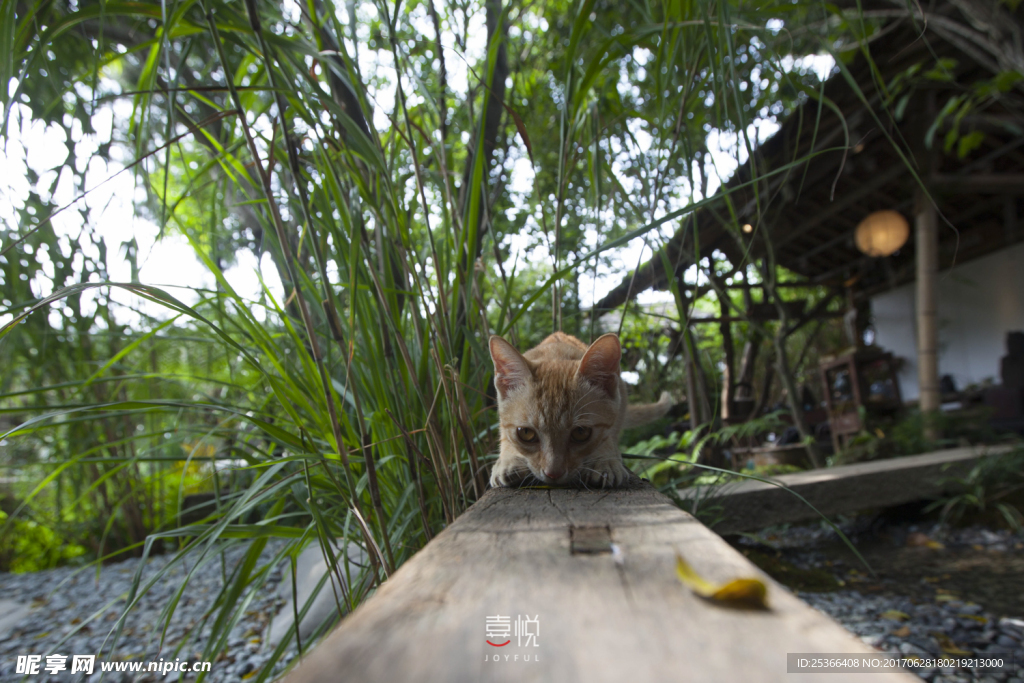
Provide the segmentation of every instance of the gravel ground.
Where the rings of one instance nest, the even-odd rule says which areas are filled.
[[[956,683],[975,681],[987,683],[1024,683],[1024,615],[1007,614],[1007,605],[1019,606],[1020,595],[1000,595],[999,590],[1023,591],[1024,577],[1017,569],[1024,556],[1024,536],[1004,530],[997,531],[980,527],[954,529],[938,523],[895,524],[879,529],[875,518],[857,518],[840,525],[863,552],[879,575],[871,577],[842,545],[832,530],[819,524],[769,530],[738,540],[739,549],[774,550],[776,556],[798,569],[829,572],[840,589],[826,592],[793,590],[801,599],[833,618],[867,644],[887,653],[935,657],[960,652],[981,657],[992,655],[1014,660],[1006,671],[982,671],[959,668],[920,669],[915,672],[930,683]],[[984,605],[962,597],[965,588],[985,600]],[[1001,584],[1000,566],[1014,573]],[[995,581],[998,591],[977,584]],[[957,566],[967,566],[960,577],[955,574]],[[976,571],[979,565],[985,566],[986,572]],[[957,591],[942,587],[951,584]]]
[[[99,679],[99,657],[91,678],[79,673],[71,675],[71,655],[99,653],[112,625],[122,611],[139,560],[131,559],[105,566],[97,579],[95,569],[78,570],[68,567],[26,574],[0,574],[0,596],[6,601],[31,604],[32,611],[16,623],[11,631],[0,635],[0,681],[90,681]],[[221,561],[205,563],[193,576],[170,622],[162,650],[160,646],[161,611],[184,581],[187,570],[183,564],[171,568],[163,580],[144,595],[139,605],[130,612],[114,656],[103,660],[157,661],[161,659],[199,661],[205,640],[190,640],[178,654],[175,649],[186,638],[188,631],[204,619],[223,583]],[[262,637],[272,615],[286,602],[276,589],[281,579],[281,570],[272,572],[265,591],[248,605],[243,616],[231,631],[227,655],[214,662],[207,679],[214,682],[246,680],[258,672],[271,655],[262,647]],[[26,677],[16,673],[17,655],[54,653],[68,655],[67,670],[53,676],[44,672],[45,657],[38,675]],[[148,674],[107,673],[104,682],[175,680],[175,675],[164,676]],[[229,574],[246,549],[237,545],[225,551],[223,567]],[[170,555],[151,558],[143,572],[143,582],[168,564]],[[275,668],[279,670],[297,654],[292,646]],[[271,540],[261,559],[264,563],[272,559],[276,545]]]

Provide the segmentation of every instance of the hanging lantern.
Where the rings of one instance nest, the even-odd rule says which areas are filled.
[[[909,225],[907,221],[900,213],[890,210],[873,212],[860,222],[855,231],[855,241],[858,248],[862,253],[872,257],[878,257],[889,256],[902,247],[907,241],[909,237]]]

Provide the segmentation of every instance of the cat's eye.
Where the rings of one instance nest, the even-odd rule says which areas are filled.
[[[534,429],[527,427],[517,428],[517,435],[520,440],[525,443],[534,443],[538,441],[538,437],[537,433]]]
[[[570,437],[573,442],[582,443],[590,439],[592,432],[592,427],[578,426],[570,432]]]

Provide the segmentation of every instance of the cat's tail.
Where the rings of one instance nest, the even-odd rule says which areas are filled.
[[[628,405],[625,416],[623,427],[627,429],[645,424],[656,420],[666,415],[674,403],[672,396],[667,392],[662,392],[659,401],[655,403],[634,405]]]

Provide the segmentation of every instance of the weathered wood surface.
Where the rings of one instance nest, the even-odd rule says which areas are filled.
[[[766,577],[724,541],[645,483],[628,490],[602,491],[493,489],[400,569],[381,588],[308,655],[288,677],[289,683],[340,681],[526,681],[630,683],[644,681],[788,681],[787,652],[868,653],[872,650]],[[726,580],[740,576],[759,576],[767,582],[770,612],[724,608],[696,597],[675,578],[675,553],[680,553],[709,580]],[[487,644],[486,617],[507,615],[513,624],[519,615],[539,619],[537,646],[520,646],[514,634],[506,647]],[[803,674],[800,680],[863,681],[854,674]],[[913,682],[916,678],[903,674],[875,674],[870,680]],[[618,552],[604,552],[609,540]]]
[[[824,514],[829,515],[892,506],[940,495],[948,487],[950,478],[966,473],[983,456],[1006,451],[1008,446],[958,448],[925,454],[795,473],[770,478],[802,496]],[[713,506],[722,519],[711,526],[715,532],[725,534],[754,530],[775,524],[813,520],[820,517],[802,501],[790,492],[772,484],[751,480],[741,482],[679,491],[682,497],[698,498],[700,505]]]

